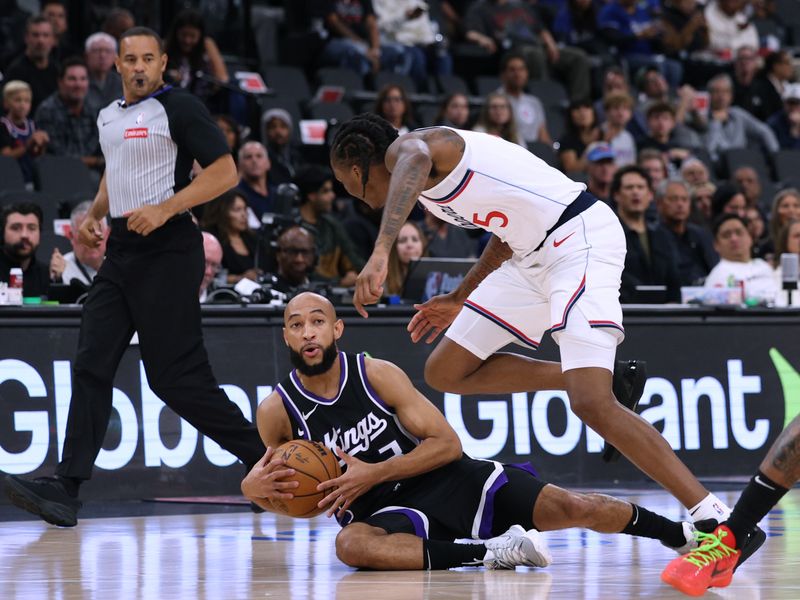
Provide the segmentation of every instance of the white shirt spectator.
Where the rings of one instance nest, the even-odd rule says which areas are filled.
[[[541,129],[546,119],[545,111],[543,105],[539,99],[532,95],[523,93],[516,97],[507,93],[501,88],[497,91],[504,94],[508,98],[513,110],[518,132],[525,143],[538,141]]]
[[[768,263],[761,259],[754,259],[747,262],[736,262],[725,259],[721,259],[719,263],[711,270],[705,282],[705,288],[720,287],[734,287],[739,281],[743,282],[745,298],[756,298],[768,301],[775,301],[779,287],[776,281],[774,272]]]
[[[79,264],[75,256],[75,253],[71,251],[63,255],[65,263],[65,268],[62,274],[62,280],[64,284],[68,284],[74,279],[78,279],[81,283],[90,286],[97,272],[91,267],[84,264]]]
[[[717,52],[730,49],[732,58],[739,49],[744,46],[760,48],[758,33],[755,25],[751,22],[744,28],[739,27],[748,22],[748,17],[743,11],[739,11],[732,18],[725,14],[718,6],[718,0],[711,0],[705,9],[705,17],[709,32],[710,42],[710,49]]]

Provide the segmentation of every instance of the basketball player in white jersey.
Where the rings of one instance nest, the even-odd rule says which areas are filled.
[[[428,337],[429,344],[444,329],[450,329],[426,362],[425,379],[435,389],[464,394],[494,394],[551,389],[567,390],[573,412],[655,481],[673,494],[689,511],[694,520],[724,520],[731,510],[701,485],[654,427],[616,401],[611,388],[616,348],[624,337],[619,290],[626,249],[621,225],[609,207],[586,192],[583,184],[577,183],[521,147],[491,135],[442,127],[420,129],[399,137],[390,124],[374,115],[364,114],[346,122],[338,132],[331,146],[331,161],[335,175],[351,195],[384,212],[374,251],[357,281],[353,305],[367,318],[364,305],[376,303],[382,295],[390,248],[416,202],[450,224],[470,228],[480,227],[494,234],[481,257],[456,290],[422,304],[408,326],[413,342]],[[513,341],[536,349],[548,330],[560,348],[561,365],[497,351]]]

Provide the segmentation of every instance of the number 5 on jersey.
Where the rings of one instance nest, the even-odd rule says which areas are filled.
[[[491,227],[491,221],[494,219],[501,219],[501,224],[497,227],[502,228],[507,227],[508,221],[508,217],[503,212],[497,211],[490,211],[483,219],[480,218],[478,213],[473,213],[472,222],[483,227]]]

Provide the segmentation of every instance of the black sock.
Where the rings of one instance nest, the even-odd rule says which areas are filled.
[[[677,523],[632,503],[633,513],[630,521],[621,533],[660,540],[670,547],[680,547],[687,543],[681,523]]]
[[[468,566],[476,561],[482,561],[486,553],[486,548],[484,544],[466,544],[435,540],[423,539],[423,552],[424,570],[440,570],[464,566]]]
[[[789,490],[771,480],[759,470],[757,474],[752,478],[740,497],[726,523],[738,542],[744,541],[746,537]]]
[[[61,482],[65,489],[68,495],[73,498],[77,498],[78,496],[79,488],[82,482],[82,480],[76,478],[61,476],[57,476],[57,479]]]

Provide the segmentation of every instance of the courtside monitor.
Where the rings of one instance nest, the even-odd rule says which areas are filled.
[[[476,259],[448,258],[436,258],[424,257],[416,261],[411,261],[403,289],[402,297],[417,302],[424,302],[434,296],[454,291],[466,274],[475,263]]]

